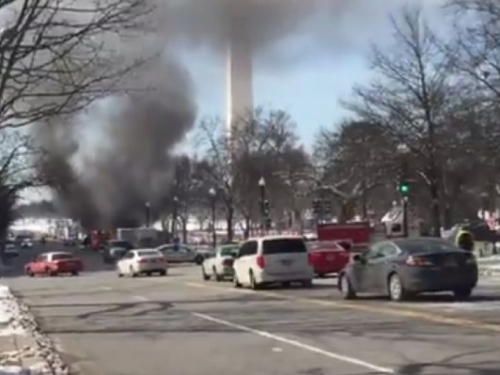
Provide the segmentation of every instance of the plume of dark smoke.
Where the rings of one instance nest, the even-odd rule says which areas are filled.
[[[172,150],[192,127],[196,114],[191,83],[187,74],[172,57],[173,51],[168,48],[170,58],[157,59],[126,82],[131,86],[148,89],[106,100],[91,107],[84,115],[39,127],[38,138],[47,152],[39,167],[47,176],[63,208],[73,217],[79,219],[85,227],[133,225],[139,224],[143,220],[145,202],[149,201],[152,205],[163,200],[169,189],[173,164]],[[251,42],[248,47],[257,54],[271,50],[284,39],[298,34],[305,35],[319,45],[343,47],[357,41],[355,36],[366,35],[372,32],[369,27],[376,14],[384,14],[396,4],[401,4],[400,0],[148,0],[158,6],[151,17],[147,34],[155,49],[159,51],[176,45],[208,47],[219,55],[236,38],[248,38]],[[124,46],[124,58],[130,58],[129,46]]]

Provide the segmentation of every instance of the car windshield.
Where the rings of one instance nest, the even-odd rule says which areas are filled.
[[[445,240],[431,240],[427,239],[425,240],[418,240],[402,241],[396,244],[403,250],[408,253],[437,253],[454,251],[461,250],[456,247],[450,242]]]
[[[52,260],[58,260],[71,259],[74,257],[70,254],[63,253],[59,254],[53,254],[52,256]]]
[[[315,241],[317,242],[313,242],[307,243],[307,246],[308,250],[313,251],[323,251],[321,250],[330,251],[345,251],[337,242],[333,241]]]
[[[146,250],[142,251],[138,251],[138,255],[141,257],[159,256],[161,256],[161,253],[155,250]]]
[[[274,239],[272,240],[265,240],[263,243],[263,254],[268,255],[278,254],[293,253],[306,253],[307,251],[304,241],[300,239]]]
[[[236,246],[234,247],[230,247],[222,248],[220,251],[221,256],[235,256],[238,252],[239,248]]]

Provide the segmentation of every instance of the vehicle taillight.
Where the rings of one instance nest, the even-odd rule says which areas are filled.
[[[425,258],[416,256],[409,256],[406,260],[406,264],[410,266],[433,266],[434,264],[429,260]]]
[[[138,260],[139,265],[140,264],[143,264],[148,263],[148,260],[146,259],[142,259]]]
[[[264,269],[266,264],[264,256],[261,255],[257,257],[256,261],[258,266],[263,269],[263,267]]]

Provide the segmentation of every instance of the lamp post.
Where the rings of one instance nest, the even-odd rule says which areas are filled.
[[[262,234],[264,232],[265,224],[265,211],[266,187],[266,183],[264,177],[261,177],[258,182],[258,184],[260,192],[261,214],[261,230]]]
[[[213,188],[209,188],[209,193],[211,201],[211,206],[212,226],[212,242],[214,250],[215,250],[217,244],[216,223],[216,190]]]
[[[403,222],[403,235],[406,239],[409,235],[408,222],[408,205],[409,183],[408,179],[409,169],[407,157],[409,151],[409,147],[405,144],[399,144],[398,147],[398,152],[401,156],[401,173],[399,185],[399,191],[402,196]]]
[[[145,225],[148,229],[150,226],[150,203],[148,200],[145,204]]]
[[[175,240],[176,234],[177,224],[178,206],[178,200],[177,196],[174,196],[173,199],[173,218],[171,232],[172,232],[172,236]]]

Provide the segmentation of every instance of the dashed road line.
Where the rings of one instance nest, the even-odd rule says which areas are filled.
[[[201,313],[193,312],[192,314],[197,317],[208,321],[246,332],[292,346],[307,351],[340,361],[368,369],[376,372],[390,374],[395,374],[394,370],[389,368],[383,367],[352,357],[329,351],[307,344],[265,331],[259,330],[214,317]]]

